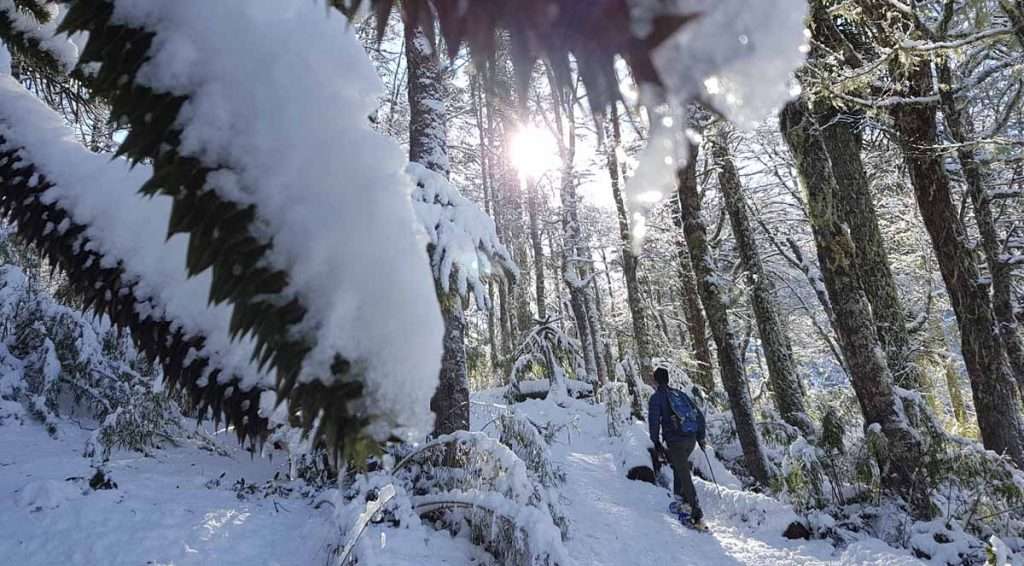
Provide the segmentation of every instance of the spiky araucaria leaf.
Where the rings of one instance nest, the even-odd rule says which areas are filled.
[[[89,32],[89,39],[80,56],[80,64],[100,64],[87,80],[90,89],[110,102],[112,116],[126,124],[130,131],[117,152],[136,162],[152,160],[154,176],[140,189],[147,194],[165,194],[174,198],[168,235],[183,233],[190,235],[186,269],[193,275],[212,268],[211,302],[230,301],[234,306],[230,330],[237,335],[252,333],[256,341],[255,357],[277,371],[278,400],[291,399],[293,410],[301,411],[303,428],[311,430],[318,415],[324,415],[319,428],[332,448],[355,438],[363,424],[350,416],[347,403],[361,395],[359,383],[350,381],[331,388],[316,385],[295,389],[302,364],[312,345],[288,330],[302,322],[307,310],[298,299],[266,300],[284,297],[289,274],[268,266],[263,260],[273,243],[254,237],[255,206],[232,202],[206,189],[207,179],[216,169],[177,152],[181,133],[175,122],[187,97],[155,92],[133,80],[148,57],[155,34],[149,30],[118,25],[111,21],[114,5],[106,0],[80,0],[73,2],[61,26],[62,32]],[[339,356],[332,368],[339,378],[349,373],[351,364]],[[224,388],[211,390],[208,403],[216,405],[223,403]]]
[[[478,62],[488,61],[498,47],[498,30],[507,30],[520,89],[525,93],[535,60],[543,59],[551,66],[560,84],[568,88],[572,86],[571,59],[585,84],[593,109],[601,109],[619,97],[619,81],[615,69],[615,57],[622,57],[629,65],[635,78],[641,82],[661,84],[651,59],[652,51],[682,26],[697,16],[696,11],[673,6],[671,2],[646,2],[638,0],[521,0],[515,1],[459,0],[330,0],[332,4],[352,17],[367,5],[378,19],[378,35],[382,36],[389,15],[397,3],[402,7],[403,17],[415,22],[433,39],[435,19],[452,57],[463,44],[468,44]]]

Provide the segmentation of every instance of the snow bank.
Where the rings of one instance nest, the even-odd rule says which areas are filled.
[[[551,564],[559,566],[570,566],[574,564],[562,543],[560,530],[554,525],[549,514],[534,507],[522,505],[493,492],[448,492],[412,497],[413,507],[420,513],[427,512],[433,508],[451,508],[453,504],[469,506],[488,511],[511,521],[513,527],[521,531],[525,536],[525,543],[531,555],[530,564]],[[501,529],[503,525],[496,521],[492,528]]]
[[[17,493],[15,497],[15,504],[20,507],[35,511],[57,508],[67,501],[77,498],[81,496],[81,490],[71,483],[65,481],[49,480],[33,480],[24,485]]]
[[[550,391],[551,380],[539,379],[529,380],[518,381],[513,384],[508,386],[514,392],[527,396],[536,396]],[[587,395],[593,394],[593,385],[590,383],[570,378],[563,377],[562,380],[567,394],[576,397]]]
[[[650,468],[652,464],[649,450],[654,446],[652,442],[646,424],[636,421],[624,428],[620,437],[616,452],[616,460],[619,465],[623,478],[633,468],[642,466]]]

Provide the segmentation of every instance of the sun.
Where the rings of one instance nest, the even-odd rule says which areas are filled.
[[[558,168],[560,164],[557,146],[554,139],[550,133],[535,126],[526,126],[518,131],[511,139],[510,156],[513,165],[522,177],[529,179],[535,179],[547,172]]]

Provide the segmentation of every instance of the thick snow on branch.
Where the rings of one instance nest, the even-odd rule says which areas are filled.
[[[18,8],[13,0],[0,0],[0,21],[4,18],[9,20],[12,33],[19,34],[24,41],[38,44],[38,48],[48,56],[66,72],[70,72],[74,67],[78,59],[78,49],[67,36],[55,34],[59,18],[59,8],[54,4],[40,3],[39,9],[48,11],[50,17],[46,23],[40,23],[33,14]]]
[[[794,95],[794,71],[803,63],[808,49],[804,23],[808,5],[802,0],[762,0],[755,2],[740,0],[675,0],[677,13],[699,15],[655,50],[652,58],[669,96],[678,100],[702,99],[709,101],[740,127],[752,127]]]
[[[428,402],[437,385],[443,328],[422,235],[410,206],[411,181],[403,170],[407,161],[399,144],[371,130],[367,117],[374,110],[383,87],[353,30],[343,16],[309,0],[113,0],[112,23],[154,33],[152,45],[134,81],[159,93],[188,97],[175,124],[181,131],[177,152],[217,171],[208,177],[206,188],[228,202],[253,206],[256,216],[252,236],[272,244],[263,261],[287,275],[289,284],[281,300],[298,299],[307,311],[300,325],[291,332],[306,339],[313,349],[304,357],[299,381],[336,385],[332,367],[339,354],[350,362],[364,389],[351,411],[371,419],[371,433],[381,438],[394,432],[394,426],[427,430],[433,419]]]
[[[709,103],[740,127],[752,128],[798,92],[793,74],[806,58],[808,35],[803,23],[808,9],[804,0],[648,0],[633,0],[634,28],[641,32],[650,29],[644,19],[668,9],[677,15],[694,17],[653,51],[652,60],[664,87],[664,92],[642,92],[641,101],[647,106],[651,127],[648,144],[639,157],[636,173],[626,182],[626,192],[634,226],[634,247],[638,248],[646,230],[646,217],[649,210],[674,190],[676,170],[685,165],[687,157],[686,144],[695,142],[683,134],[686,124],[686,105],[693,100]]]
[[[517,277],[518,269],[506,247],[498,239],[494,220],[475,203],[464,197],[456,187],[445,177],[417,163],[409,163],[405,170],[417,184],[412,194],[414,208],[432,243],[431,262],[435,277],[445,292],[449,291],[453,282],[459,295],[465,297],[472,292],[479,307],[489,308],[485,281],[494,276]]]
[[[74,140],[74,132],[65,126],[62,117],[24,89],[15,79],[0,75],[0,133],[7,141],[5,148],[15,149],[54,185],[42,195],[43,202],[55,203],[65,211],[72,222],[87,227],[79,237],[81,242],[103,256],[109,267],[120,265],[127,277],[122,284],[132,287],[139,317],[173,321],[187,335],[204,337],[204,351],[194,353],[209,358],[213,363],[206,372],[218,369],[225,374],[242,377],[241,388],[248,389],[256,385],[272,386],[273,382],[251,362],[252,344],[249,340],[231,341],[229,333],[230,309],[225,305],[207,307],[208,273],[190,279],[183,268],[188,239],[180,235],[167,240],[165,228],[172,201],[167,197],[145,198],[137,190],[152,172],[146,164],[131,168],[127,161],[91,152]],[[51,228],[61,233],[69,229],[65,223]]]

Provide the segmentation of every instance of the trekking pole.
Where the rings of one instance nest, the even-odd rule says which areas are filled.
[[[705,449],[702,446],[701,449],[705,456],[708,465],[708,469],[713,481],[715,484],[718,491],[720,497],[722,496],[721,487],[716,478],[713,469],[710,459]]]

